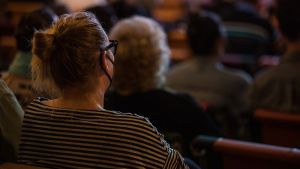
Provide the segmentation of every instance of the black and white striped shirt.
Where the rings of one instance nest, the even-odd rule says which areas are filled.
[[[26,111],[22,127],[22,133],[18,158],[18,162],[22,163],[53,168],[184,168],[186,167],[181,156],[175,151],[169,147],[162,137],[146,118],[133,114],[110,111],[80,110],[74,110],[50,107],[42,103],[42,99],[35,99],[28,107]]]

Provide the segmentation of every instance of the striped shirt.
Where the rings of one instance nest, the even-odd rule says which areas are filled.
[[[152,126],[148,119],[134,114],[117,112],[105,110],[101,111],[89,110],[76,110],[50,107],[40,102],[44,99],[39,98],[33,101],[27,108],[22,127],[22,133],[18,158],[18,162],[38,166],[54,168],[136,168],[187,168],[178,152],[170,148],[168,144],[164,141],[163,136],[157,132],[156,128]]]

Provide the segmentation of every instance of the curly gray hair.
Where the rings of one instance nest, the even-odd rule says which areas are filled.
[[[135,16],[124,20],[123,20],[116,24],[111,31],[110,36],[111,39],[115,39],[119,41],[118,51],[115,59],[115,63],[113,85],[113,89],[121,93],[127,93],[147,91],[154,88],[158,88],[164,84],[165,80],[165,74],[169,66],[170,58],[170,50],[167,43],[166,36],[160,25],[151,19],[139,16]]]

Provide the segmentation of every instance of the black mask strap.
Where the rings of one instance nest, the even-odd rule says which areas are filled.
[[[100,53],[99,62],[100,66],[108,78],[109,79],[109,83],[108,90],[111,86],[112,82],[112,78],[103,66],[102,61],[102,56],[101,58],[102,53]],[[107,57],[109,61],[113,64],[114,64],[114,63],[110,57]]]

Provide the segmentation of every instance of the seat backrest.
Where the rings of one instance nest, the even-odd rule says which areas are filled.
[[[222,169],[220,168],[227,169],[299,169],[300,163],[300,150],[295,148],[290,148],[257,143],[242,141],[235,140],[231,139],[219,138],[212,139],[211,137],[203,136],[198,136],[191,147],[195,150],[210,147],[222,160],[222,166],[215,167],[213,168]]]
[[[270,145],[254,143],[220,138],[214,143],[214,147],[215,151],[220,152],[222,156],[224,169],[281,169],[286,168],[291,169],[295,169],[299,168],[300,164],[300,149],[295,149]]]
[[[259,109],[255,111],[255,118],[260,122],[261,128],[262,139],[263,143],[283,146],[300,148],[300,114],[294,114],[283,112],[275,112]]]
[[[252,23],[243,22],[229,21],[225,21],[224,24],[226,29],[227,35],[226,53],[243,54],[249,55],[253,55],[253,57],[258,57],[262,54],[264,54],[267,50],[266,48],[268,47],[269,39],[270,38],[267,31],[262,27]]]
[[[0,169],[44,169],[44,168],[33,166],[25,165],[21,164],[9,163],[3,163],[5,164],[0,164]]]

